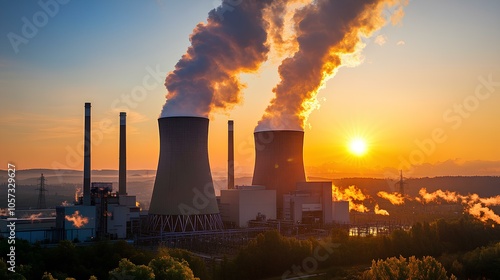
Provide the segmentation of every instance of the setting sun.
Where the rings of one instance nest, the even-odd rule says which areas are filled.
[[[353,154],[357,156],[362,156],[366,153],[367,149],[366,141],[363,139],[359,138],[355,138],[351,140],[349,144],[349,151]]]

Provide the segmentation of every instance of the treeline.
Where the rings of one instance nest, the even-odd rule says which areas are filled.
[[[443,220],[439,220],[433,223],[415,223],[410,231],[396,230],[389,236],[355,237],[348,237],[348,231],[340,228],[333,230],[331,237],[325,241],[320,241],[313,239],[299,241],[293,238],[283,237],[276,232],[268,232],[261,235],[240,250],[235,260],[225,260],[218,275],[220,279],[259,279],[276,276],[280,276],[284,279],[327,270],[329,276],[348,276],[345,268],[357,265],[368,264],[372,261],[396,256],[421,258],[425,256],[432,256],[443,262],[447,271],[453,273],[457,276],[473,279],[492,279],[500,275],[500,244],[494,245],[500,238],[500,228],[487,225],[465,216],[459,220],[450,222]],[[489,244],[493,247],[475,249]],[[455,263],[449,259],[459,259]],[[483,256],[487,253],[488,258]]]
[[[436,273],[443,275],[442,265],[448,278],[453,274],[461,279],[495,279],[500,273],[500,227],[484,224],[474,219],[465,216],[457,221],[438,220],[432,223],[417,223],[408,231],[398,230],[387,236],[349,237],[346,229],[336,228],[326,240],[318,240],[314,238],[303,240],[281,236],[278,232],[272,231],[261,234],[240,249],[235,257],[225,258],[220,262],[212,263],[209,270],[202,259],[184,250],[162,248],[156,251],[136,248],[124,242],[101,242],[86,246],[78,246],[68,241],[63,241],[53,248],[46,248],[19,240],[16,241],[16,275],[8,272],[4,259],[0,263],[0,279],[41,279],[45,272],[45,279],[64,279],[72,277],[78,279],[117,279],[122,275],[132,276],[136,279],[173,279],[169,273],[175,273],[181,275],[178,279],[261,279],[271,277],[291,278],[307,274],[326,273],[328,277],[362,276],[364,270],[374,260],[388,259],[378,266],[393,265],[407,268],[407,273],[413,273],[412,266],[429,265],[436,268]],[[0,255],[7,256],[9,247],[6,240],[0,240]],[[373,273],[379,271],[376,261],[372,267]],[[423,258],[429,255],[435,259]],[[353,271],[357,265],[361,268]],[[407,258],[408,262],[401,260]]]
[[[170,275],[167,273],[174,273],[186,276],[174,279],[191,279],[190,275],[200,279],[210,279],[203,261],[186,250],[161,248],[156,251],[138,249],[124,241],[114,242],[100,242],[87,246],[77,246],[69,241],[61,241],[55,248],[45,248],[38,245],[32,245],[22,240],[16,240],[16,274],[8,271],[4,258],[0,263],[0,279],[43,279],[67,279],[120,279],[120,277],[113,278],[113,275],[134,276],[128,279],[172,279],[171,277],[163,278],[157,276],[162,275]],[[0,241],[0,255],[7,256],[9,245],[5,239]]]

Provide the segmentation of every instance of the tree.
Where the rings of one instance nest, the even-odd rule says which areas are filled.
[[[119,262],[119,266],[113,270],[109,272],[110,279],[123,280],[154,280],[155,276],[152,269],[150,267],[143,265],[138,266],[128,260],[124,258]]]
[[[189,264],[185,260],[179,261],[170,256],[162,256],[162,257],[151,260],[148,266],[153,270],[156,280],[191,280],[200,279],[194,277],[193,271],[189,268]]]
[[[51,273],[45,272],[44,273],[41,279],[44,280],[58,280],[54,278]]]
[[[425,257],[421,260],[416,258],[413,256],[409,258],[408,263],[406,258],[401,256],[398,258],[392,257],[385,260],[372,261],[372,265],[370,270],[364,272],[362,279],[399,279],[404,280],[408,279],[413,280],[446,280],[450,279],[452,280],[457,279],[453,275],[449,278],[446,276],[446,271],[441,264],[434,258],[429,256]]]

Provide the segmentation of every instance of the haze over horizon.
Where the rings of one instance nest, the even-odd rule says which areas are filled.
[[[500,134],[494,132],[499,124],[497,109],[500,104],[500,35],[496,29],[500,24],[500,3],[494,0],[470,1],[428,1],[410,1],[404,8],[404,15],[396,25],[387,24],[368,38],[363,38],[362,64],[352,67],[342,67],[318,92],[319,109],[312,111],[305,124],[304,161],[307,175],[330,174],[334,177],[356,176],[377,177],[397,176],[400,168],[411,177],[450,175],[500,175]],[[47,20],[33,27],[23,27],[41,19],[33,16],[46,10],[36,2],[1,2],[0,7],[3,14],[0,20],[0,80],[2,101],[0,105],[0,169],[6,169],[7,163],[12,162],[20,169],[47,168],[83,169],[83,102],[92,102],[92,116],[93,126],[92,169],[118,169],[118,111],[126,111],[128,116],[128,169],[156,169],[159,148],[157,120],[165,103],[165,79],[190,45],[189,38],[197,24],[207,20],[207,12],[220,2],[200,1],[196,5],[182,1],[168,2],[159,0],[142,3],[126,2],[70,1],[47,15]],[[216,172],[225,170],[227,161],[227,119],[235,120],[235,143],[236,177],[252,173],[254,157],[253,131],[275,94],[271,91],[279,82],[278,67],[282,62],[271,55],[254,74],[242,74],[242,101],[229,110],[210,112],[209,152],[211,168]],[[366,152],[356,154],[349,151],[349,144],[355,138],[362,138],[366,145]],[[24,41],[15,46],[9,34],[23,35]],[[390,18],[396,11],[389,9],[382,14]]]

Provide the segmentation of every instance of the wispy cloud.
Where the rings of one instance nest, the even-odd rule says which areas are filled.
[[[385,44],[386,44],[387,40],[387,36],[383,35],[380,35],[376,36],[376,37],[374,41],[377,45],[382,46]]]
[[[398,46],[402,46],[406,44],[406,42],[402,40],[398,41],[397,44]]]

